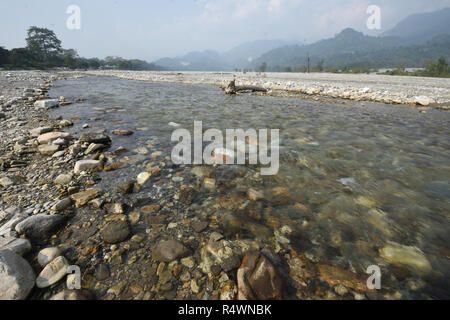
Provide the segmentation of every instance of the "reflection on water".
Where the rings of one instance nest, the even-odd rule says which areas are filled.
[[[114,136],[112,150],[122,145],[131,151],[123,156],[132,164],[117,171],[114,176],[102,173],[101,188],[112,191],[112,186],[136,176],[146,168],[155,152],[162,152],[162,158],[170,156],[171,148],[170,137],[174,128],[168,125],[171,121],[192,131],[194,121],[203,121],[203,129],[215,128],[223,130],[229,128],[280,129],[280,172],[274,177],[260,177],[258,166],[225,166],[210,168],[217,182],[217,190],[213,194],[205,192],[197,197],[194,205],[202,205],[202,201],[219,204],[209,209],[217,211],[224,234],[231,236],[239,231],[243,237],[258,239],[276,246],[288,245],[315,262],[337,266],[362,273],[371,265],[379,265],[383,271],[383,285],[401,291],[404,298],[422,297],[418,293],[425,293],[431,297],[449,297],[450,261],[449,183],[450,173],[450,113],[430,110],[425,116],[409,107],[354,102],[344,105],[303,100],[262,96],[226,96],[216,87],[151,83],[103,78],[87,78],[58,82],[50,94],[70,98],[83,97],[87,102],[62,108],[52,112],[65,118],[77,117],[83,119],[70,130],[80,133],[82,124],[88,123],[91,131],[99,130],[128,129],[135,131],[133,138]],[[258,201],[248,201],[246,194],[250,189],[264,196]],[[291,226],[291,230],[283,235],[277,228],[284,225]]]

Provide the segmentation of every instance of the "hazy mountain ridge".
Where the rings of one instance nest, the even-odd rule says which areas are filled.
[[[435,12],[415,14],[409,16],[400,22],[393,28],[382,34],[382,36],[390,36],[399,37],[410,43],[421,44],[441,34],[450,34],[450,8],[445,8]]]
[[[246,67],[252,60],[257,58],[266,52],[285,45],[295,43],[295,41],[273,40],[256,40],[256,41],[244,43],[222,54],[214,50],[197,51],[191,52],[183,56],[175,58],[163,58],[154,62],[156,64],[171,70],[186,71],[229,71],[237,68],[240,69]]]
[[[156,64],[171,70],[190,71],[229,71],[235,69],[258,69],[262,64],[267,64],[270,70],[281,71],[285,68],[296,68],[307,64],[308,55],[312,66],[323,60],[325,66],[337,68],[354,67],[367,67],[372,68],[393,67],[401,65],[408,67],[416,67],[423,66],[427,59],[436,59],[442,56],[450,59],[450,36],[444,36],[450,33],[450,7],[435,12],[411,15],[399,22],[394,28],[377,37],[367,35],[349,28],[344,30],[332,38],[323,40],[307,45],[302,45],[280,40],[259,40],[242,44],[222,54],[211,50],[199,52],[193,52],[178,58],[166,58],[155,61]]]

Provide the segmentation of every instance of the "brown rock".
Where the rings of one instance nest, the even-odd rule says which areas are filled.
[[[178,241],[174,240],[169,240],[167,241],[161,241],[152,248],[152,256],[153,260],[163,262],[171,262],[179,258],[186,257],[190,252],[184,245]]]
[[[118,169],[124,165],[126,164],[124,163],[119,161],[119,162],[114,163],[110,165],[108,165],[104,167],[104,171],[108,172],[113,171]]]
[[[90,201],[96,198],[102,194],[102,191],[98,189],[88,189],[88,190],[74,194],[71,197],[72,200],[75,201],[76,207],[80,208],[81,207],[85,205]]]
[[[282,298],[283,283],[275,268],[267,258],[262,254],[258,252],[253,252],[246,255],[243,260],[242,264],[237,273],[238,283],[238,300],[281,300]]]
[[[368,292],[372,291],[367,288],[366,279],[356,274],[340,268],[335,266],[322,265],[318,265],[319,272],[325,282],[332,286],[342,285],[353,290],[360,292]]]
[[[102,236],[104,241],[109,244],[116,244],[122,242],[127,239],[131,232],[129,225],[127,221],[120,220],[116,220],[109,223],[104,227],[102,228],[101,233]]]
[[[146,206],[145,206],[140,209],[141,212],[145,214],[152,214],[158,212],[160,209],[161,208],[159,204],[154,204]]]
[[[129,136],[133,134],[134,132],[130,130],[126,130],[121,129],[117,130],[113,130],[112,133],[112,134],[122,136]]]

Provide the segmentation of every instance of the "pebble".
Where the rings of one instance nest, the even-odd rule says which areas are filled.
[[[11,179],[8,177],[3,177],[1,178],[0,179],[0,186],[4,187],[5,188],[11,187],[11,186],[15,185],[15,182]]]
[[[69,133],[61,132],[51,132],[43,134],[39,136],[38,136],[37,140],[39,144],[49,144],[53,141],[59,139],[69,140],[72,138],[70,134]]]
[[[182,265],[186,266],[186,267],[191,269],[194,268],[195,264],[195,259],[192,257],[186,257],[188,258],[184,258],[180,260]]]
[[[111,138],[108,136],[104,134],[100,133],[86,133],[82,134],[79,140],[82,143],[87,143],[92,144],[90,143],[103,144],[110,145],[111,143]]]
[[[100,230],[101,234],[104,241],[109,244],[116,244],[122,242],[128,238],[131,232],[130,227],[127,221],[119,220],[117,221],[113,221],[109,223]]]
[[[75,174],[79,174],[84,171],[88,171],[93,169],[99,167],[101,162],[97,160],[79,160],[81,161],[77,161],[74,168],[74,172]]]
[[[432,267],[430,263],[421,250],[415,247],[410,246],[406,246],[393,242],[389,242],[388,246],[383,247],[380,251],[380,256],[386,261],[395,265],[404,265],[424,273],[428,273],[432,271]]]
[[[41,266],[41,267],[45,267],[46,266],[56,258],[60,256],[61,256],[61,252],[58,248],[54,247],[49,247],[51,248],[46,248],[40,251],[37,258],[38,262]]]
[[[39,275],[36,280],[36,286],[39,288],[45,288],[49,287],[58,282],[66,276],[68,270],[69,264],[67,260],[64,256],[59,256],[52,261],[48,264],[46,266]]]
[[[72,195],[71,198],[75,203],[77,208],[79,208],[85,205],[90,201],[98,197],[102,194],[102,191],[99,189],[92,188]]]
[[[129,136],[133,134],[134,132],[130,130],[124,130],[120,129],[118,130],[114,130],[113,129],[112,134],[122,136]]]
[[[51,209],[57,212],[61,212],[65,210],[71,206],[72,204],[72,199],[70,198],[64,198],[56,203]]]
[[[137,177],[137,183],[142,186],[152,177],[151,173],[147,172],[141,172]]]
[[[46,145],[39,145],[38,148],[38,152],[43,155],[51,156],[59,150],[59,146],[54,144],[48,144]]]
[[[55,178],[54,183],[58,185],[65,185],[69,184],[72,180],[72,178],[73,176],[69,174],[60,174]]]
[[[53,128],[51,127],[40,127],[30,130],[30,133],[31,137],[37,137],[45,133],[48,133],[53,131]]]
[[[165,241],[163,240],[156,244],[152,249],[152,256],[153,260],[163,262],[171,262],[185,256],[189,254],[189,250],[181,243],[175,240],[171,240]]]

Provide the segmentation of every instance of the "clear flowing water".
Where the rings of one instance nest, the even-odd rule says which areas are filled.
[[[450,190],[450,113],[431,109],[425,116],[411,107],[355,102],[338,104],[299,99],[250,95],[228,96],[214,86],[154,83],[94,77],[80,79],[59,81],[49,93],[53,96],[63,96],[70,99],[82,97],[86,102],[61,108],[52,112],[52,116],[61,115],[65,118],[81,118],[71,130],[75,133],[100,130],[127,129],[135,131],[134,137],[114,137],[111,150],[123,145],[131,152],[123,156],[133,164],[119,170],[114,176],[102,172],[100,185],[107,190],[112,190],[111,186],[134,177],[153,161],[149,156],[156,151],[162,152],[162,157],[169,157],[173,146],[170,140],[174,128],[167,124],[174,122],[192,132],[194,121],[203,121],[203,128],[232,129],[280,129],[280,172],[273,177],[260,177],[258,166],[220,166],[212,169],[219,186],[215,192],[200,195],[193,205],[198,206],[213,199],[224,205],[218,211],[219,222],[225,234],[241,232],[242,237],[254,238],[276,247],[273,237],[273,225],[290,225],[295,230],[289,237],[289,246],[304,254],[314,262],[338,266],[363,274],[369,265],[379,265],[383,273],[383,284],[394,290],[400,290],[404,298],[449,297],[450,283],[450,212],[449,208]],[[394,243],[418,248],[432,267],[432,271],[424,272],[410,263],[388,261],[380,255],[379,250]],[[265,198],[255,204],[249,203],[243,194],[249,187],[265,193]],[[149,152],[136,152],[132,151],[145,146]],[[87,122],[91,128],[84,130],[80,127]],[[228,200],[237,206],[227,207]]]

